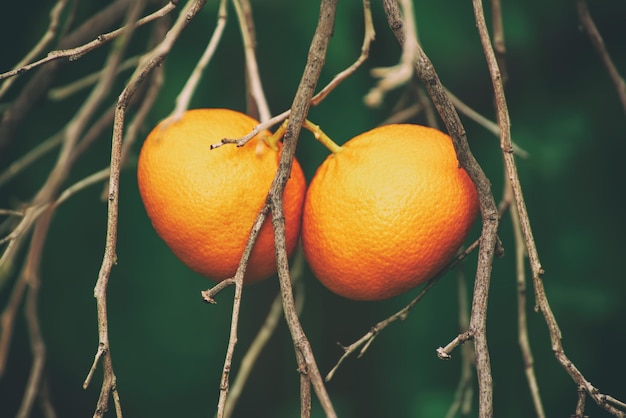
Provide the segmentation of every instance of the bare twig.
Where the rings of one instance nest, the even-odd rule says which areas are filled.
[[[116,383],[116,378],[113,368],[108,333],[107,288],[112,268],[116,260],[116,249],[118,214],[119,184],[122,154],[122,143],[127,106],[142,82],[163,60],[170,50],[182,31],[204,5],[205,1],[188,1],[175,23],[165,37],[143,60],[120,95],[116,109],[113,130],[108,200],[109,205],[105,251],[97,282],[94,289],[94,294],[97,304],[99,345],[94,360],[83,386],[87,387],[92,379],[93,373],[98,363],[102,361],[104,376],[99,399],[93,417],[101,417],[108,408],[109,395],[112,394],[118,418],[122,416],[121,405]]]
[[[263,90],[258,68],[255,51],[255,36],[249,0],[233,0],[243,40],[246,66],[247,84],[249,97],[252,99],[254,109],[258,112],[258,117],[261,122],[265,122],[271,118],[269,107]]]
[[[33,404],[40,390],[46,357],[46,347],[40,327],[37,304],[40,286],[40,267],[45,241],[52,217],[52,210],[47,210],[44,216],[40,218],[36,225],[27,258],[22,273],[25,277],[25,281],[28,285],[28,293],[26,297],[25,308],[33,357],[30,374],[20,407],[15,418],[26,418],[30,416]]]
[[[479,241],[477,240],[452,260],[439,272],[426,282],[418,294],[403,308],[384,320],[379,322],[371,328],[369,332],[364,335],[358,340],[348,346],[342,346],[344,352],[336,364],[327,375],[325,379],[327,381],[331,380],[343,362],[352,354],[359,350],[358,358],[363,356],[373,341],[380,332],[392,323],[398,320],[404,320],[415,306],[446,273],[455,267],[468,255],[478,247]]]
[[[527,210],[514,159],[510,134],[510,126],[506,100],[497,61],[491,45],[482,7],[481,0],[473,0],[476,23],[492,80],[500,128],[501,147],[504,159],[507,177],[510,181],[520,221],[521,230],[525,241],[532,273],[537,307],[543,315],[549,330],[553,351],[559,362],[578,386],[584,388],[589,396],[602,408],[617,417],[626,417],[626,413],[607,400],[607,395],[602,394],[590,383],[567,357],[564,351],[561,340],[561,332],[555,317],[551,310],[543,285],[542,277],[544,273],[534,239]]]
[[[277,295],[272,304],[269,312],[264,322],[255,338],[242,359],[236,376],[230,390],[230,394],[227,399],[224,409],[224,418],[230,418],[240,397],[246,382],[261,352],[273,334],[282,316],[282,303],[279,295]]]
[[[62,164],[62,168],[67,171],[64,175],[60,170],[56,172],[55,176],[51,176],[42,187],[36,196],[20,215],[22,219],[5,239],[0,240],[0,242],[11,241],[0,258],[0,266],[11,266],[21,244],[46,205],[50,204],[54,201],[56,192],[61,185],[70,169],[76,160],[110,124],[113,119],[113,107],[109,111],[105,111],[95,122],[91,124],[89,130],[82,136],[80,141],[68,151],[68,155],[59,160],[56,165]],[[10,180],[13,176],[18,174],[55,146],[65,143],[67,125],[61,132],[57,133],[9,166],[7,170],[0,175],[0,185]],[[3,277],[0,273],[0,285]]]
[[[134,95],[140,97],[140,104],[131,121],[127,126],[122,145],[120,164],[122,167],[126,165],[128,157],[148,114],[152,108],[157,98],[164,81],[163,68],[157,68],[153,73],[146,90],[145,94],[138,93]],[[168,24],[165,20],[161,20],[159,24],[155,28],[155,33],[152,35],[157,39],[162,39],[165,35]],[[105,201],[108,194],[108,183],[106,183],[102,193],[101,199]],[[129,103],[134,101],[134,97],[129,99]]]
[[[98,314],[99,348],[95,358],[94,365],[88,375],[89,380],[92,376],[96,361],[102,359],[104,374],[102,388],[93,417],[101,417],[108,409],[109,394],[112,394],[117,417],[122,418],[122,411],[120,399],[116,384],[116,378],[113,368],[106,326],[106,297],[97,292],[101,280],[103,268],[101,268],[99,278],[94,291],[97,300]],[[123,44],[119,45],[113,52],[109,58],[103,78],[104,82],[99,83],[95,90],[102,87],[111,88],[106,80],[112,80],[114,75],[121,60],[123,50],[128,41],[132,36],[136,27],[136,19],[143,7],[143,2],[139,1],[129,8],[122,40]],[[119,179],[121,152],[121,143],[119,146],[113,141],[110,171],[110,181],[114,178],[116,186]],[[116,192],[111,192],[109,197],[109,223],[113,216],[117,224],[117,196]],[[122,102],[123,92],[116,108],[115,122],[119,121],[118,111],[124,112],[127,102]],[[116,231],[111,233],[110,222],[107,229],[107,250],[109,247],[111,237],[116,238]],[[118,123],[114,123],[114,136],[119,132],[121,141],[121,132],[124,128]],[[100,314],[104,313],[104,321]],[[84,385],[89,384],[87,379]]]
[[[498,137],[500,136],[500,129],[497,123],[490,120],[477,112],[458,98],[448,90],[446,88],[446,91],[451,100],[454,104],[457,110],[477,123]],[[516,143],[512,141],[512,145],[514,154],[522,158],[528,158],[528,152],[521,148]]]
[[[417,80],[412,80],[410,88],[405,89],[394,104],[389,113],[389,115],[380,125],[406,122],[425,110],[424,108],[425,102],[424,104],[417,94],[420,90]]]
[[[23,156],[12,162],[0,175],[0,187],[1,187],[45,154],[61,144],[63,137],[61,133],[58,133],[43,141]]]
[[[40,40],[33,48],[19,63],[15,65],[14,70],[17,70],[27,64],[41,54],[53,40],[56,35],[59,28],[61,15],[67,3],[67,0],[58,0],[50,11],[50,22],[46,31]],[[0,98],[2,98],[16,79],[14,78],[5,81],[0,87]]]
[[[27,288],[27,282],[25,274],[20,274],[13,287],[7,304],[4,309],[0,318],[0,377],[3,377],[5,371],[15,322],[15,317],[24,297],[25,292]]]
[[[221,142],[211,145],[211,149],[214,149],[226,144],[236,144],[236,146],[243,146],[262,131],[282,122],[287,119],[291,111],[290,109],[278,115],[273,117],[267,121],[260,123],[254,127],[252,131],[243,137],[239,138],[224,138]]]
[[[611,58],[607,50],[602,37],[589,13],[586,0],[577,0],[576,3],[579,18],[596,51],[599,55],[617,90],[618,96],[621,102],[624,111],[626,114],[626,82],[622,76],[620,75]]]
[[[336,87],[349,76],[353,74],[362,64],[368,58],[370,45],[374,39],[375,33],[371,15],[370,0],[363,0],[364,10],[365,30],[361,53],[358,59],[349,67],[337,75],[322,89],[311,99],[311,105],[318,105]],[[264,122],[261,118],[261,123],[256,126],[250,133],[240,138],[225,138],[219,143],[213,144],[211,148],[216,148],[226,144],[235,144],[238,146],[242,146],[262,131],[282,122],[288,118],[291,111],[291,108]]]
[[[230,415],[240,394],[241,388],[256,357],[252,354],[244,358],[232,397],[228,396],[230,389],[229,377],[236,343],[243,284],[243,279],[251,252],[258,235],[270,211],[270,206],[267,202],[258,214],[247,242],[234,278],[222,281],[211,289],[201,292],[204,300],[211,303],[215,303],[215,295],[226,286],[231,284],[235,284],[235,294],[233,298],[233,311],[231,317],[231,323],[230,332],[220,387],[220,395],[217,408],[217,417],[222,418]],[[250,96],[255,107],[258,111],[262,122],[259,126],[272,121],[261,83],[254,48],[254,29],[250,18],[247,14],[252,12],[250,6],[247,2],[241,3],[235,0],[234,3],[244,44],[244,50],[246,57],[246,78]],[[222,2],[219,13],[222,23],[226,24],[226,13],[225,2]],[[216,36],[217,28],[207,49],[215,49],[220,35]],[[224,140],[219,144],[211,145],[212,149],[227,143],[228,140]],[[257,134],[253,134],[239,145],[243,145]],[[262,338],[258,344],[264,344]]]
[[[364,37],[361,49],[361,53],[357,60],[350,66],[335,76],[328,85],[327,85],[313,97],[311,104],[315,106],[325,99],[328,94],[343,81],[352,74],[366,61],[369,56],[370,46],[375,38],[375,31],[371,11],[370,0],[363,0],[364,18]]]
[[[402,7],[402,12],[397,15],[401,20],[401,25],[404,36],[404,40],[402,44],[402,54],[400,62],[396,66],[385,68],[376,68],[372,70],[372,75],[381,79],[375,88],[371,89],[365,98],[365,103],[371,107],[376,107],[382,104],[385,94],[390,91],[408,82],[414,74],[414,64],[416,60],[419,46],[415,21],[413,14],[413,5],[411,0],[398,0]]]
[[[141,103],[134,115],[132,121],[128,124],[122,145],[121,164],[124,166],[132,147],[136,140],[148,114],[152,108],[157,98],[164,81],[163,70],[157,69],[154,73],[146,93],[142,98]]]
[[[226,0],[220,0],[216,27],[206,48],[178,96],[177,96],[175,109],[169,117],[173,121],[179,120],[182,115],[188,108],[190,102],[205,69],[213,56],[220,41],[227,22],[227,13]]]
[[[55,199],[61,186],[67,177],[73,164],[78,142],[84,128],[103,99],[109,92],[123,49],[123,44],[118,44],[110,54],[108,64],[109,72],[103,75],[96,87],[72,120],[67,125],[62,136],[62,147],[57,162],[45,183],[25,211],[24,215],[19,223],[9,236],[9,242],[0,259],[0,282],[10,269],[11,270],[13,262],[18,250],[27,237],[26,233],[30,229],[37,219]],[[3,347],[9,347],[11,332],[7,332],[6,339],[3,334]],[[8,315],[2,319],[12,320],[12,316]],[[5,321],[2,328],[9,329]],[[22,288],[20,283],[18,290]],[[128,35],[124,39],[128,39]]]
[[[508,77],[508,73],[506,63],[506,49],[504,33],[504,29],[501,6],[501,0],[491,0],[491,8],[493,31],[493,46],[496,56],[497,63],[501,73],[503,83],[506,84]]]
[[[579,387],[578,390],[578,400],[576,406],[575,413],[570,417],[573,418],[588,418],[588,417],[584,415],[586,399],[586,391],[584,387]]]
[[[437,116],[437,112],[430,98],[423,88],[419,88],[417,91],[417,98],[419,103],[421,103],[424,108],[425,112],[425,116],[428,126],[435,127],[433,128],[439,129],[439,122]]]
[[[332,403],[328,395],[309,343],[299,321],[294,300],[286,251],[283,200],[283,191],[290,174],[297,141],[301,127],[307,115],[314,89],[319,79],[319,75],[324,62],[327,47],[332,31],[337,4],[337,0],[322,0],[318,25],[311,44],[305,69],[290,111],[280,116],[284,118],[291,114],[283,140],[284,144],[277,173],[268,195],[268,204],[264,205],[258,216],[247,244],[234,280],[236,286],[231,325],[231,333],[224,368],[218,405],[218,417],[223,417],[228,387],[228,379],[236,337],[238,314],[238,307],[240,303],[243,274],[247,262],[246,255],[253,242],[270,209],[274,231],[278,271],[283,309],[292,338],[301,375],[301,416],[308,416],[311,407],[309,384],[312,386],[327,416],[331,418],[336,416]],[[202,293],[205,300],[212,301],[215,293],[211,290]],[[227,143],[240,142],[227,140],[213,147]]]
[[[0,160],[5,155],[4,150],[9,147],[15,137],[15,133],[30,111],[47,93],[59,72],[68,61],[64,60],[55,60],[42,67],[32,76],[21,90],[19,94],[6,110],[4,110],[0,124]],[[92,39],[109,28],[124,17],[132,0],[116,0],[106,6],[93,16],[85,21],[76,29],[62,38],[57,47],[61,49],[73,48]]]
[[[455,394],[453,402],[449,408],[445,418],[454,418],[460,410],[465,416],[470,414],[473,390],[473,381],[474,355],[473,346],[466,344],[462,348],[462,363],[461,374]],[[459,292],[458,296],[459,300],[459,325],[461,330],[469,328],[469,317],[468,290],[465,276],[460,269],[457,278]]]
[[[227,399],[230,388],[229,378],[235,347],[237,341],[239,317],[242,296],[243,280],[252,249],[270,211],[270,206],[266,203],[258,214],[247,241],[239,264],[235,276],[231,280],[223,281],[211,289],[202,292],[202,296],[204,300],[210,303],[214,303],[215,294],[223,289],[226,285],[235,284],[235,293],[233,299],[233,307],[231,317],[231,323],[229,339],[223,369],[220,386],[220,395],[218,400],[217,417],[222,418],[225,416]]]
[[[38,398],[41,410],[44,418],[57,418],[57,414],[54,407],[52,403],[50,386],[49,379],[44,375],[42,380]]]
[[[303,330],[296,311],[289,272],[285,240],[285,223],[283,203],[283,192],[289,176],[301,127],[307,116],[313,94],[325,60],[328,43],[333,31],[337,4],[337,0],[322,0],[318,22],[309,50],[306,66],[293,101],[284,139],[284,145],[279,164],[279,170],[271,188],[269,197],[272,208],[272,223],[274,228],[278,273],[285,316],[292,338],[301,375],[301,414],[308,415],[311,405],[307,396],[310,383],[327,417],[332,418],[337,416],[320,373],[310,344]]]
[[[237,374],[231,387],[230,392],[225,405],[224,418],[230,418],[254,365],[263,349],[275,331],[283,314],[281,294],[278,294],[273,301],[268,314],[262,326],[241,361]],[[303,286],[301,282],[304,264],[304,257],[300,246],[297,251],[291,266],[290,273],[294,287],[301,290]],[[303,303],[303,295],[297,295],[295,299],[297,312],[301,314]]]
[[[455,340],[463,340],[472,339],[474,343],[479,393],[479,417],[484,418],[492,417],[493,411],[493,390],[490,360],[486,334],[486,320],[490,279],[494,254],[497,247],[497,233],[499,220],[497,210],[489,181],[473,156],[468,145],[464,128],[456,111],[437,75],[432,64],[422,49],[417,45],[416,73],[422,81],[441,117],[451,137],[461,166],[465,169],[475,185],[478,193],[483,227],[480,240],[481,241],[473,295],[470,326],[467,332],[459,335]],[[399,42],[404,45],[406,35],[404,31],[401,13],[395,0],[383,0],[389,25]],[[447,351],[443,354],[449,355]]]
[[[97,38],[85,44],[73,48],[57,50],[49,52],[46,57],[39,60],[4,73],[0,73],[0,80],[5,79],[19,75],[31,70],[51,61],[63,58],[67,58],[71,61],[77,60],[86,54],[115,39],[124,33],[126,27],[122,27],[110,32],[99,35]],[[140,19],[136,22],[136,26],[141,26],[165,15],[174,9],[176,6],[175,2],[171,1],[158,10]]]
[[[96,84],[98,80],[102,77],[104,70],[101,69],[80,79],[71,82],[66,85],[60,86],[49,90],[48,95],[49,100],[59,101],[67,98],[92,85]],[[131,69],[134,69],[137,65],[139,61],[139,57],[135,56],[127,59],[118,65],[118,73]]]
[[[4,209],[0,208],[0,215],[4,215],[20,217],[24,216],[24,212],[20,210],[10,209]],[[4,242],[4,240],[0,239],[0,244]]]
[[[505,191],[503,200],[505,200],[510,207],[510,213],[513,229],[515,241],[515,255],[516,271],[518,314],[518,341],[522,353],[524,364],[524,369],[537,418],[545,418],[545,412],[543,406],[535,373],[533,356],[528,333],[527,315],[526,311],[527,307],[526,271],[525,267],[526,259],[526,248],[520,225],[519,217],[514,203],[514,199],[510,181],[505,178]]]
[[[36,267],[34,262],[30,262],[30,268],[25,268],[23,273],[19,276],[13,287],[9,302],[0,316],[0,354],[0,376],[3,375],[7,360],[15,321],[15,315],[21,303],[24,294],[28,285],[30,288],[29,275],[25,274]],[[109,176],[109,168],[107,167],[77,182],[63,191],[55,202],[49,205],[43,205],[37,208],[37,213],[33,221],[36,220],[41,213],[48,213],[55,209],[65,201],[75,194],[87,187],[98,182],[103,181]],[[37,234],[33,234],[34,239]]]

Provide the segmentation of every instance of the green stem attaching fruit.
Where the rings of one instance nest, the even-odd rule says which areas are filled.
[[[264,142],[271,148],[274,150],[278,150],[278,142],[281,140],[285,133],[287,125],[287,120],[282,124],[281,124],[277,130],[271,135],[263,138]]]
[[[330,150],[333,154],[339,152],[342,148],[338,145],[320,129],[319,125],[314,124],[308,120],[304,120],[303,126],[307,129],[313,134],[315,138]]]
[[[308,120],[304,120],[303,127],[310,131],[318,141],[328,148],[333,154],[339,152],[342,147],[338,145],[320,129],[319,125],[314,124]],[[264,142],[270,147],[275,150],[277,150],[277,144],[285,134],[288,122],[287,118],[272,135],[263,138]]]

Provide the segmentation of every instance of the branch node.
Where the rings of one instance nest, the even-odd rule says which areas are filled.
[[[447,360],[451,359],[451,353],[455,348],[469,340],[474,338],[474,333],[471,329],[465,332],[458,335],[445,347],[439,347],[436,351],[438,357],[443,360]]]
[[[223,280],[211,288],[200,292],[204,302],[212,304],[217,304],[217,301],[215,300],[215,296],[224,289],[229,286],[236,283],[235,277],[234,277]]]
[[[442,360],[449,360],[453,357],[448,353],[447,353],[443,347],[439,347],[436,351],[438,357]]]

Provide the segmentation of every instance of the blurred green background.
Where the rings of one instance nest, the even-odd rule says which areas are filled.
[[[507,90],[513,138],[530,156],[517,162],[537,244],[545,271],[545,288],[562,332],[566,354],[599,390],[626,401],[626,284],[622,258],[626,250],[625,237],[623,156],[626,152],[625,117],[613,84],[577,20],[574,0],[502,2],[509,74]],[[208,417],[216,411],[221,372],[228,338],[233,289],[221,293],[215,306],[203,304],[199,292],[212,285],[179,262],[153,231],[139,198],[133,162],[121,175],[118,263],[113,269],[108,295],[111,350],[125,417]],[[44,254],[40,303],[41,322],[48,351],[46,375],[58,417],[83,417],[92,415],[101,385],[101,367],[88,390],[81,389],[98,345],[95,300],[92,295],[104,251],[107,209],[98,184],[73,197],[56,212]],[[383,330],[362,358],[350,357],[327,387],[341,417],[443,417],[452,401],[461,370],[460,349],[449,362],[438,360],[434,349],[449,342],[459,331],[456,275],[450,273],[417,305],[408,318]],[[471,107],[494,120],[491,84],[475,26],[471,1],[414,2],[420,39],[444,84]],[[300,79],[319,10],[319,2],[252,1],[257,32],[259,68],[271,110],[276,115],[289,107]],[[495,417],[531,417],[533,410],[517,340],[516,291],[512,232],[508,215],[503,220],[500,234],[507,256],[494,262],[488,317],[488,334],[494,382]],[[337,343],[349,344],[411,300],[418,290],[384,302],[355,303],[330,294],[307,270],[305,277],[306,299],[301,319],[324,375],[342,355]],[[308,115],[339,143],[384,122],[403,91],[392,92],[380,109],[368,109],[362,99],[375,82],[368,69],[397,64],[401,52],[386,24],[381,4],[374,0],[372,7],[377,34],[368,62]],[[236,410],[236,417],[290,417],[299,416],[299,379],[289,333],[283,321],[260,357]],[[194,97],[192,107],[226,107],[245,111],[244,60],[234,9],[229,5],[229,21],[221,43]],[[210,1],[184,33],[165,62],[166,83],[144,127],[142,137],[173,108],[174,100],[215,28],[217,1]],[[529,324],[538,380],[548,417],[573,415],[577,397],[575,385],[554,358],[543,318],[532,311],[533,297],[529,297]],[[35,44],[45,29],[53,2],[7,2],[0,17],[0,71],[7,71]],[[44,102],[29,115],[11,148],[0,159],[0,170],[65,125],[86,97],[81,95],[60,103]],[[341,1],[319,87],[353,62],[360,52],[363,24],[360,1]],[[21,400],[32,360],[24,315],[18,314],[7,371],[0,379],[0,417],[14,416]],[[626,74],[626,4],[621,0],[590,1],[590,11],[619,70]],[[257,331],[278,288],[276,279],[244,289],[235,368]],[[497,138],[463,116],[473,152],[491,179],[497,202],[501,198],[503,171]],[[57,158],[53,151],[0,190],[0,208],[33,198]],[[109,164],[110,129],[75,167],[68,185]],[[303,130],[296,153],[309,179],[328,152]],[[107,48],[95,51],[66,67],[57,86],[102,67]],[[102,3],[88,0],[77,5],[77,22],[97,11]],[[471,290],[475,253],[462,268]],[[14,277],[0,291],[0,309],[5,307]],[[609,416],[588,400],[587,414],[594,417]],[[26,73],[4,100],[10,101],[20,91]],[[111,93],[112,104],[123,87],[126,73]],[[137,31],[137,45],[143,46],[149,29]],[[322,417],[321,409],[314,404],[313,416]],[[32,416],[43,416],[36,404]],[[470,417],[478,415],[475,401]],[[469,239],[478,237],[478,224]]]

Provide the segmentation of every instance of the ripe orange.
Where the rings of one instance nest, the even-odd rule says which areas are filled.
[[[234,276],[254,222],[265,201],[276,172],[282,144],[267,131],[262,132],[242,147],[227,145],[211,150],[210,146],[226,138],[238,138],[250,133],[259,122],[241,113],[225,109],[197,109],[185,112],[180,120],[173,122],[163,121],[152,130],[143,144],[139,157],[137,174],[140,194],[149,217],[156,231],[180,260],[196,272],[217,281]],[[284,193],[287,248],[289,255],[293,251],[299,238],[302,209],[306,187],[304,175],[298,162],[294,160],[291,175]],[[276,272],[274,237],[271,221],[267,219],[259,234],[251,255],[244,278],[245,283],[255,282],[268,277]]]
[[[418,125],[398,124],[379,127],[353,138],[328,157],[318,169],[308,188],[303,214],[302,241],[305,255],[314,274],[328,289],[347,298],[357,300],[382,300],[402,293],[426,281],[439,271],[455,254],[468,234],[479,210],[476,190],[468,175],[459,165],[450,137],[435,129]]]

